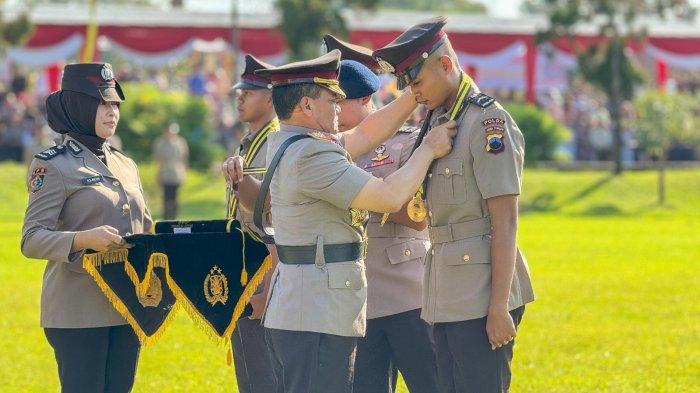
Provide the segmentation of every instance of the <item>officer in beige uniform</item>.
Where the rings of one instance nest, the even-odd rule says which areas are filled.
[[[93,279],[82,267],[82,256],[86,249],[103,251],[123,244],[122,236],[151,231],[152,221],[146,206],[136,164],[122,153],[105,143],[105,139],[114,134],[119,120],[119,103],[125,99],[108,63],[67,64],[62,79],[62,90],[52,93],[47,99],[48,123],[54,131],[67,135],[63,143],[37,154],[29,167],[29,199],[24,221],[21,244],[22,253],[27,257],[48,260],[45,272],[41,297],[41,325],[55,353],[62,392],[129,392],[133,384],[140,346],[134,331],[112,306]]]
[[[256,205],[254,219],[257,226],[263,227],[263,206],[269,186],[271,201],[271,218],[280,262],[273,276],[264,322],[269,347],[280,391],[293,393],[326,392],[352,392],[353,368],[357,338],[365,334],[367,289],[364,262],[364,224],[368,211],[397,212],[421,181],[431,161],[449,151],[454,123],[433,129],[423,145],[403,167],[385,179],[379,179],[352,164],[350,159],[367,153],[392,136],[415,108],[415,101],[410,94],[404,94],[391,104],[369,116],[356,128],[347,131],[338,138],[338,103],[345,95],[338,85],[340,51],[334,50],[319,58],[257,72],[271,77],[273,85],[273,103],[281,124],[280,131],[269,135],[268,168]]]
[[[234,216],[249,233],[261,240],[265,239],[273,258],[273,266],[276,265],[276,254],[271,238],[258,230],[253,224],[251,206],[257,193],[257,184],[250,184],[250,180],[261,181],[264,173],[252,174],[244,179],[243,168],[265,168],[267,138],[270,133],[278,130],[279,124],[272,105],[271,86],[269,78],[253,74],[255,70],[267,68],[271,66],[248,54],[245,59],[246,66],[239,82],[232,86],[237,95],[237,108],[239,119],[249,125],[249,131],[244,137],[238,150],[235,155],[226,159],[222,165],[222,171],[230,187],[235,185],[238,202],[231,207],[236,211],[228,213]],[[233,356],[238,388],[241,393],[274,393],[276,389],[275,377],[271,365],[260,319],[263,311],[266,293],[264,289],[268,284],[272,269],[251,299],[253,314],[244,316],[239,320],[232,338]]]
[[[367,314],[367,331],[365,337],[359,340],[355,365],[354,391],[366,393],[385,393],[396,388],[397,369],[401,373],[411,393],[432,393],[437,391],[437,371],[435,355],[429,325],[420,318],[424,261],[429,244],[426,221],[414,222],[407,217],[406,210],[402,210],[385,218],[380,213],[371,213],[367,226],[368,249],[365,261],[368,283]],[[347,43],[329,35],[323,38],[327,49],[338,48],[342,54],[339,82],[347,97],[340,103],[339,128],[341,132],[356,126],[367,116],[374,111],[372,96],[380,87],[380,81],[376,74],[380,69],[370,49]],[[369,153],[358,158],[356,165],[379,178],[384,178],[394,172],[408,160],[419,132],[416,128],[402,127],[397,134]]]
[[[522,317],[525,304],[534,300],[527,263],[516,247],[517,202],[521,189],[524,146],[522,133],[508,113],[490,97],[480,93],[471,79],[461,70],[454,52],[442,28],[446,23],[444,18],[439,17],[414,26],[386,46],[373,53],[380,63],[397,75],[400,88],[410,86],[418,101],[426,105],[430,111],[426,120],[433,127],[445,121],[457,120],[458,132],[452,152],[434,163],[423,186],[414,197],[416,218],[428,213],[430,239],[432,244],[426,272],[422,316],[427,321],[434,324],[441,392],[507,392],[510,384],[510,367],[516,330]],[[429,208],[424,210],[423,199]]]

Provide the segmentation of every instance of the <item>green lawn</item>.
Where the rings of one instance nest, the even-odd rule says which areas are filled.
[[[700,392],[700,169],[671,171],[668,175],[668,206],[655,205],[656,175],[652,172],[630,172],[615,178],[603,172],[563,172],[526,170],[519,242],[530,263],[538,300],[528,307],[520,332],[515,354],[513,392]],[[0,163],[0,200],[4,201],[0,214],[0,302],[5,315],[0,321],[0,392],[37,392],[58,391],[54,358],[38,324],[39,294],[44,263],[24,259],[19,252],[19,233],[26,200],[23,167]],[[213,344],[181,313],[159,343],[142,351],[135,392],[236,392],[232,368],[225,365],[226,349]],[[192,174],[181,198],[185,218],[215,218],[224,214],[222,181],[215,175]],[[144,166],[142,172],[152,211],[159,212],[159,196],[154,188],[153,167]]]

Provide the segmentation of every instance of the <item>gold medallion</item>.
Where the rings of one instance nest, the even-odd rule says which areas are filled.
[[[226,277],[218,266],[214,266],[206,277],[203,283],[205,299],[213,306],[218,302],[225,305],[228,298],[229,291],[227,279]]]
[[[421,197],[421,193],[416,193],[409,204],[407,206],[407,211],[409,218],[415,222],[420,222],[426,219],[427,214],[427,210],[426,203]]]

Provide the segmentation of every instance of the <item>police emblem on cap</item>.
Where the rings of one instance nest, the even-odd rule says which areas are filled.
[[[105,81],[109,81],[113,79],[114,79],[113,73],[111,68],[109,68],[106,64],[102,67],[101,71],[101,75],[102,77]]]
[[[382,70],[383,71],[387,73],[392,73],[396,70],[395,69],[390,63],[378,57],[376,59],[379,65]]]

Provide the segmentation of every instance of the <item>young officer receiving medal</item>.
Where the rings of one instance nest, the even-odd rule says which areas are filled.
[[[516,246],[518,214],[518,196],[521,190],[524,149],[523,135],[507,111],[491,97],[481,93],[471,79],[460,67],[455,53],[443,28],[446,18],[438,17],[412,27],[386,46],[375,51],[374,55],[383,67],[397,76],[400,88],[409,87],[417,100],[430,110],[425,121],[434,128],[444,122],[454,120],[459,124],[452,152],[434,162],[423,184],[416,193],[412,204],[414,219],[421,220],[427,213],[431,246],[426,269],[422,313],[422,318],[434,326],[441,392],[507,392],[510,385],[510,367],[516,330],[523,316],[525,304],[534,300],[527,262]]]

